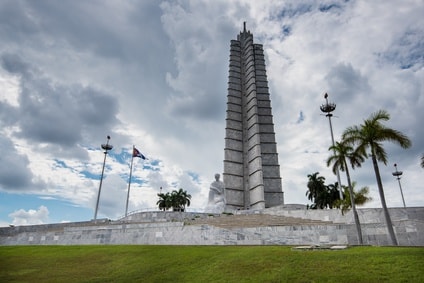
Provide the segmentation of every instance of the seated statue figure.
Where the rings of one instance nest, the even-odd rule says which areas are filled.
[[[215,174],[215,181],[211,183],[209,193],[208,203],[205,212],[220,213],[224,212],[226,202],[225,197],[225,186],[223,182],[219,180],[220,178],[220,174],[216,173],[218,174]]]

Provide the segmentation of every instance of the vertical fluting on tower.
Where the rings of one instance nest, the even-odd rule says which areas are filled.
[[[226,189],[227,208],[232,209],[258,209],[283,204],[283,195],[280,176],[276,143],[265,67],[265,63],[262,45],[253,43],[253,35],[245,29],[238,35],[237,40],[231,40],[227,105],[226,130],[224,156],[224,181]]]

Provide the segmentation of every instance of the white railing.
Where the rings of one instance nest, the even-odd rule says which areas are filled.
[[[153,207],[151,208],[142,208],[137,210],[131,211],[127,213],[127,216],[139,213],[144,212],[160,212],[159,208],[157,207]],[[186,207],[185,210],[185,212],[194,212],[203,213],[205,209],[201,208],[194,208]],[[117,218],[118,220],[127,217],[124,215],[121,216]],[[167,210],[167,212],[172,212],[172,210]]]

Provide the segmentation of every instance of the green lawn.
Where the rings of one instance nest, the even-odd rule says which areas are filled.
[[[324,250],[298,251],[286,246],[155,246],[125,245],[113,246],[0,246],[0,282],[424,282],[424,247],[352,247],[346,250]]]

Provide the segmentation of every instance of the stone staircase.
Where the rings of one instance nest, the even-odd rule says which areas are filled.
[[[287,216],[264,214],[246,214],[232,215],[222,214],[220,215],[216,215],[210,216],[206,218],[196,218],[189,220],[184,221],[185,225],[209,225],[217,227],[229,229],[232,228],[246,228],[253,227],[276,226],[287,226],[310,225],[322,225],[335,224],[331,221],[326,221],[307,219],[293,217]]]

